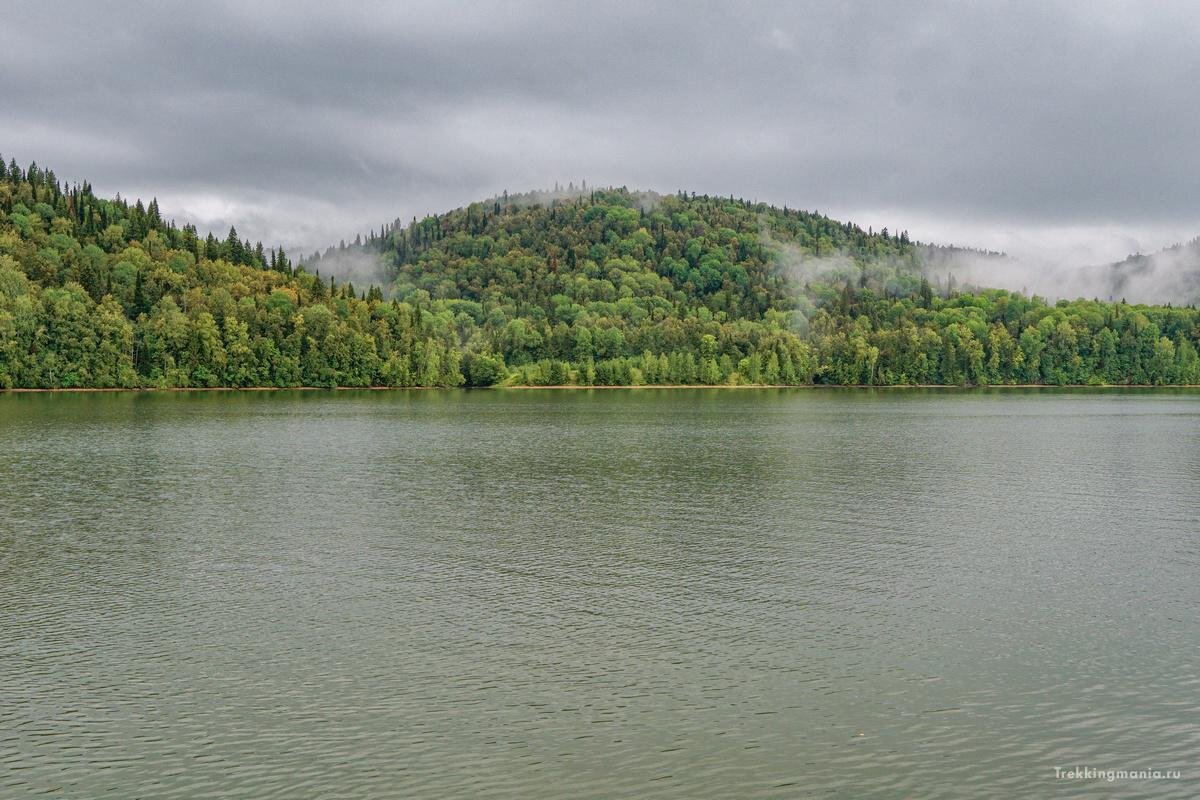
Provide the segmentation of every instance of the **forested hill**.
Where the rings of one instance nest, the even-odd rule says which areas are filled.
[[[66,186],[51,172],[9,163],[0,172],[0,387],[263,386],[443,386],[509,384],[773,384],[1196,383],[1200,378],[1197,310],[1078,301],[1053,304],[999,290],[965,293],[923,279],[920,250],[904,233],[874,232],[809,213],[724,198],[636,193],[620,190],[505,196],[405,225],[398,222],[298,266],[281,251],[242,241],[234,229],[220,239],[164,220],[157,205],[97,198],[87,184]],[[327,277],[341,262],[365,258],[383,279],[377,285],[356,286]]]
[[[1159,296],[1200,299],[1200,237],[1184,243],[1168,247],[1150,255],[1135,254],[1110,265],[1104,273],[1112,296],[1145,298]]]

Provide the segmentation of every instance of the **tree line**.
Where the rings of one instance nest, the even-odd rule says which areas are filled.
[[[615,189],[504,196],[405,224],[397,221],[341,247],[379,259],[387,283],[360,288],[321,274],[321,255],[294,264],[283,250],[241,240],[234,228],[222,239],[163,219],[157,203],[97,198],[87,183],[67,186],[49,170],[0,161],[0,387],[415,386],[717,384],[1167,384],[1200,382],[1197,310],[1081,300],[1053,304],[1004,291],[936,288],[923,276],[919,248],[903,233],[867,230],[814,213],[719,197],[679,194],[663,196]]]

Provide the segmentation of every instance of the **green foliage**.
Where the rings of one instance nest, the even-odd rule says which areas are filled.
[[[391,266],[390,286],[361,290],[318,275],[320,255],[296,266],[283,252],[241,240],[233,228],[221,239],[163,220],[157,205],[98,199],[88,185],[60,186],[52,171],[11,166],[0,179],[0,387],[417,386],[717,384],[936,384],[1195,383],[1200,381],[1200,317],[1194,309],[1073,301],[1054,304],[998,290],[964,293],[936,289],[920,273],[919,251],[904,234],[874,233],[815,214],[729,199],[608,190],[568,196],[507,196],[401,226],[398,222],[338,250],[382,254]],[[820,273],[805,266],[827,257]]]
[[[1081,384],[1195,384],[1198,380],[1196,344],[1200,331],[1200,315],[1195,308],[1136,306],[1087,300],[1061,301],[1052,306],[1043,301],[1000,290],[922,299],[919,295],[887,298],[865,289],[843,315],[820,309],[812,320],[812,343],[818,363],[816,382],[840,384],[1040,384],[1051,385]]]
[[[505,365],[499,357],[484,353],[477,354],[469,351],[464,354],[462,371],[465,378],[465,385],[473,387],[486,387],[494,385],[502,381],[506,375]]]

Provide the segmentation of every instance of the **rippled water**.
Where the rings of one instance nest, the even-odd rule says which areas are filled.
[[[802,796],[1195,796],[1200,788],[1200,394],[1192,392],[645,391],[0,395],[0,796],[205,798],[516,797],[764,798]],[[1054,766],[1184,771],[1180,781],[1121,783],[1055,780]]]

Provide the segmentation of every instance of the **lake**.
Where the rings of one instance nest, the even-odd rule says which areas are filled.
[[[1200,773],[1200,392],[1185,390],[806,390],[802,389],[34,394],[0,396],[0,796],[195,798],[613,798],[1196,796]],[[1181,779],[1131,782],[1055,777],[1073,768],[1182,770]]]

